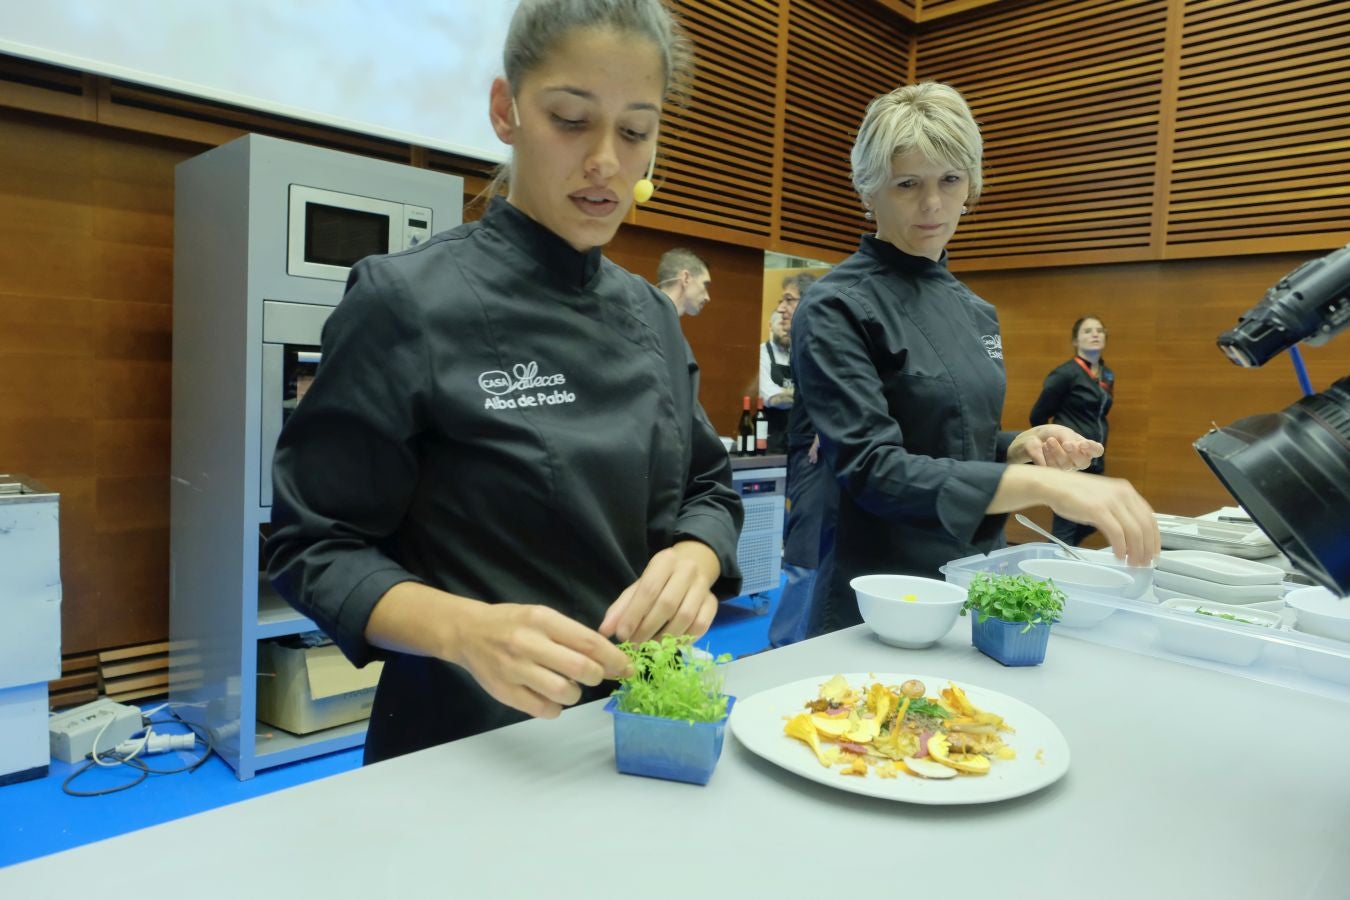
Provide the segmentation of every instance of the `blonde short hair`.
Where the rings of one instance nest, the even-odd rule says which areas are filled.
[[[968,205],[973,206],[982,191],[982,137],[968,105],[960,93],[949,85],[935,82],[924,82],[898,89],[873,100],[863,118],[851,154],[853,186],[864,203],[891,178],[892,158],[916,151],[932,161],[966,171],[970,182]]]

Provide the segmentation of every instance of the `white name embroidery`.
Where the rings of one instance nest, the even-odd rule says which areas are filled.
[[[536,389],[541,388],[558,387],[566,384],[566,377],[561,373],[545,376],[539,376],[537,361],[514,364],[510,373],[499,370],[485,371],[478,376],[478,384],[483,391],[490,395],[484,402],[484,408],[495,410],[538,407],[571,403],[576,400],[576,394],[565,390],[554,390],[548,393]],[[507,394],[517,394],[513,398]]]
[[[981,339],[984,346],[990,358],[999,359],[1003,359],[1004,355],[1002,349],[1001,335],[984,335]]]

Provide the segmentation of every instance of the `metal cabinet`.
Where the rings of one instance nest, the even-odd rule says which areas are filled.
[[[60,614],[62,594],[59,559],[59,495],[22,476],[0,475],[0,785],[46,776],[50,762],[48,732],[48,681],[61,676]]]
[[[184,718],[212,731],[216,749],[245,780],[260,770],[363,743],[364,721],[299,737],[256,722],[258,641],[315,629],[314,623],[296,613],[266,584],[258,553],[270,521],[272,453],[295,386],[292,368],[318,357],[322,325],[343,294],[344,276],[341,267],[295,267],[298,196],[365,198],[364,208],[344,211],[367,219],[383,209],[407,208],[416,220],[401,224],[396,233],[423,234],[452,228],[462,222],[463,182],[454,176],[250,134],[180,164],[175,174],[174,321],[171,493],[170,699]],[[326,228],[342,230],[341,213],[328,203]]]

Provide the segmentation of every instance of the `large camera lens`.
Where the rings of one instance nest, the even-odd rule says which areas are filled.
[[[1272,287],[1255,307],[1240,317],[1238,325],[1218,337],[1218,346],[1234,363],[1246,367],[1259,367],[1282,351],[1305,339],[1312,346],[1323,343],[1350,322],[1350,245],[1319,259],[1307,261],[1288,274]]]
[[[1195,443],[1197,451],[1256,523],[1303,573],[1341,597],[1350,594],[1350,377],[1346,377],[1322,393],[1303,398],[1279,413],[1256,415],[1210,432]]]

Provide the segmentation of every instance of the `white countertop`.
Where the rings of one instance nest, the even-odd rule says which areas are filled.
[[[569,711],[557,721],[534,721],[0,870],[0,897],[136,896],[168,890],[199,898],[574,897],[799,897],[1164,898],[1342,898],[1350,896],[1350,719],[1344,706],[1311,695],[1055,635],[1044,666],[1009,670],[971,649],[966,618],[937,647],[918,652],[884,646],[863,626],[736,662],[727,668],[727,691],[741,697],[800,678],[856,671],[928,673],[1002,692],[1032,705],[1055,721],[1069,742],[1073,758],[1067,777],[1038,793],[999,803],[960,807],[917,806],[855,795],[808,781],[753,756],[728,732],[721,762],[706,788],[615,774],[610,720],[598,702]]]

